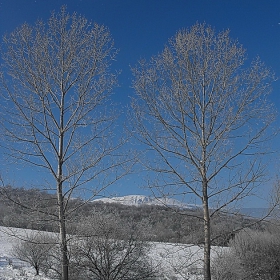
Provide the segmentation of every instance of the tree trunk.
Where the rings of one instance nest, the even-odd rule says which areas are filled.
[[[210,222],[209,207],[208,202],[207,187],[207,183],[203,182],[203,207],[204,227],[204,269],[203,267],[204,273],[204,280],[211,280],[210,257],[211,253],[211,249],[210,230]]]
[[[59,141],[58,160],[57,183],[57,193],[59,217],[60,239],[61,261],[61,280],[68,280],[68,270],[69,266],[68,257],[67,238],[66,233],[66,224],[65,209],[63,193],[63,158],[64,136],[64,101],[65,95],[63,87],[63,83],[61,83],[61,88],[62,96],[61,94],[60,115],[60,122]]]
[[[60,241],[61,261],[61,279],[64,280],[68,280],[68,265],[69,267],[68,258],[67,238],[66,235],[66,226],[64,208],[64,202],[62,192],[62,185],[61,183],[59,188],[58,195],[59,219],[60,237]]]
[[[35,273],[36,276],[39,275],[39,266],[37,265],[35,265],[36,275]]]

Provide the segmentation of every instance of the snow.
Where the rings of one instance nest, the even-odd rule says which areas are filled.
[[[150,257],[154,262],[159,264],[164,278],[159,279],[174,280],[198,280],[203,279],[203,247],[201,246],[184,244],[160,243],[154,242]],[[212,258],[215,258],[218,254],[226,249],[226,248],[214,246],[212,248]]]
[[[201,274],[202,270],[203,248],[195,245],[177,244],[153,242],[151,245],[150,259],[157,266],[162,275],[159,279],[168,280],[182,280],[186,279],[193,280],[203,279]],[[0,227],[0,280],[52,280],[42,275],[35,277],[35,270],[30,265],[15,258],[12,253],[12,247],[18,240],[18,238],[23,238],[27,235],[37,233],[35,231],[20,229]],[[212,257],[215,257],[216,254],[225,249],[221,247],[212,247]]]
[[[160,198],[152,197],[141,195],[129,195],[125,196],[108,198],[102,198],[93,200],[93,202],[115,203],[117,203],[129,206],[151,205],[167,206],[172,207],[178,207],[186,209],[191,209],[200,207],[196,205],[183,203],[175,199],[164,197]]]
[[[18,241],[18,238],[22,238],[27,235],[34,231],[21,229],[0,227],[0,280],[50,280],[52,279],[42,276],[35,276],[35,270],[27,263],[21,261],[15,258],[12,253],[12,249],[13,245]]]

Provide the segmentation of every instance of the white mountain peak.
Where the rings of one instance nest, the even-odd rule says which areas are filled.
[[[125,196],[118,197],[104,198],[96,199],[92,202],[114,203],[118,203],[124,205],[130,206],[151,205],[167,206],[170,207],[189,208],[187,209],[197,208],[197,206],[196,205],[186,204],[175,199],[171,198],[164,197],[160,198],[151,197],[143,195],[129,195]]]

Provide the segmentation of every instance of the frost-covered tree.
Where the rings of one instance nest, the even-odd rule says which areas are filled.
[[[57,195],[57,214],[51,214],[52,220],[56,220],[60,231],[60,239],[62,279],[68,280],[68,256],[66,223],[71,211],[75,211],[77,207],[69,210],[69,202],[72,197],[80,194],[78,190],[86,191],[88,196],[96,195],[109,185],[126,173],[123,162],[115,152],[123,143],[114,138],[113,125],[117,115],[112,108],[109,98],[117,82],[116,73],[110,72],[110,66],[116,55],[114,44],[109,31],[106,27],[91,22],[75,13],[71,15],[67,13],[66,8],[62,7],[59,13],[53,13],[47,23],[39,20],[34,26],[24,24],[3,38],[2,51],[2,59],[3,63],[0,76],[1,88],[1,133],[4,138],[2,142],[11,158],[32,166],[48,174],[47,179],[49,188],[55,190]]]
[[[266,154],[266,141],[270,135],[269,128],[274,119],[273,106],[266,100],[274,76],[257,57],[250,65],[246,60],[245,50],[240,44],[229,37],[229,30],[217,33],[210,27],[199,23],[190,28],[179,31],[169,42],[161,53],[148,61],[142,61],[133,69],[134,77],[133,86],[137,94],[132,103],[132,115],[136,138],[147,147],[147,160],[141,160],[151,175],[149,185],[156,196],[182,196],[203,206],[204,239],[204,280],[211,280],[210,262],[211,242],[211,221],[214,215],[239,200],[249,195],[254,187],[259,184],[264,173],[260,161],[261,155]],[[210,207],[214,207],[216,211],[210,211]]]

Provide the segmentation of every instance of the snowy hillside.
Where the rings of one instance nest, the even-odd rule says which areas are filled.
[[[202,247],[191,245],[179,245],[168,243],[151,243],[152,248],[150,254],[151,259],[153,263],[158,265],[162,274],[163,280],[184,280],[182,279],[197,280],[202,279],[201,274],[203,252]],[[13,257],[12,250],[12,245],[17,241],[17,237],[11,237],[8,233],[16,234],[22,237],[31,232],[30,230],[8,228],[0,227],[0,280],[51,280],[43,275],[35,276],[35,270],[31,268],[28,264],[20,261]],[[220,247],[213,247],[212,256],[224,249]]]
[[[92,202],[116,203],[118,203],[124,205],[130,206],[151,205],[155,205],[173,207],[177,207],[187,209],[194,209],[198,207],[196,205],[188,204],[183,203],[175,199],[169,198],[160,198],[150,197],[142,195],[128,195],[126,196],[119,197],[105,198],[96,199]]]

